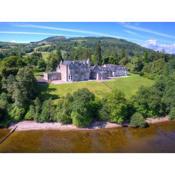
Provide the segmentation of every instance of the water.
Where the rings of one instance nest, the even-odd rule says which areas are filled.
[[[23,152],[30,153],[79,153],[81,152],[86,153],[90,152],[97,153],[134,153],[165,153],[175,152],[175,122],[165,122],[167,123],[156,124],[144,129],[125,128],[105,129],[95,130],[73,131],[55,131],[51,130],[43,131],[33,131],[15,132],[4,142],[0,146],[0,152],[25,153]],[[1,138],[8,133],[8,130],[0,130],[0,138]]]

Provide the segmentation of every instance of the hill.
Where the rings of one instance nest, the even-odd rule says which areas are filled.
[[[137,44],[121,39],[106,37],[84,37],[66,38],[63,36],[56,36],[52,37],[49,37],[40,41],[23,44],[6,42],[0,42],[0,54],[2,54],[2,49],[4,49],[10,53],[13,48],[13,53],[15,48],[19,53],[19,51],[23,54],[27,52],[28,53],[36,51],[41,52],[51,52],[55,50],[55,49],[59,47],[63,52],[64,53],[66,52],[68,56],[74,59],[77,56],[83,57],[88,56],[94,54],[95,45],[99,42],[100,42],[102,49],[102,54],[107,55],[112,52],[114,54],[121,54],[124,50],[127,55],[132,56],[138,54],[142,54],[146,51],[151,52],[153,52],[153,50],[145,48]],[[47,47],[42,47],[45,46]]]
[[[79,48],[87,48],[90,50],[88,51],[93,53],[93,49],[94,50],[96,44],[99,42],[100,42],[102,48],[102,52],[106,53],[105,52],[107,51],[114,50],[119,53],[120,52],[123,50],[125,50],[126,54],[130,55],[131,56],[137,54],[143,54],[145,50],[146,51],[152,52],[153,50],[145,48],[137,44],[121,39],[106,37],[82,37],[66,38],[62,36],[58,36],[54,37],[50,37],[43,40],[41,41],[31,43],[33,44],[42,45],[46,45],[50,44],[50,47],[44,49],[42,48],[37,51],[43,51],[52,50],[56,49],[52,46],[57,46],[68,52],[69,52],[73,49],[77,50]]]

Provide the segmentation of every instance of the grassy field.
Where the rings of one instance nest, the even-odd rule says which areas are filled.
[[[71,93],[81,88],[86,88],[88,89],[96,95],[96,96],[101,98],[102,97],[108,93],[109,93],[115,88],[120,90],[125,93],[126,97],[128,98],[135,94],[139,87],[142,86],[151,86],[153,83],[153,81],[149,79],[142,77],[138,75],[132,75],[128,77],[127,77],[112,79],[114,80],[102,81],[93,81],[81,82],[62,84],[59,85],[49,84],[46,89],[46,87],[43,87],[43,89],[47,90],[47,92],[49,95],[61,97],[61,96],[65,96],[67,93]]]

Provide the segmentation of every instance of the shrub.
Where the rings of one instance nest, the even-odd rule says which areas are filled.
[[[96,111],[93,109],[97,109],[97,105],[98,106],[95,101],[95,97],[93,93],[92,93],[87,89],[83,88],[85,89],[80,89],[73,93],[72,98],[72,106],[71,111],[72,109],[71,116],[73,124],[79,127],[85,127],[89,125],[96,116]]]
[[[99,117],[103,120],[108,120],[109,117],[109,121],[113,122],[120,123],[124,122],[127,118],[128,114],[128,104],[125,98],[124,94],[117,90],[114,90],[104,101],[102,107],[99,112]]]
[[[92,118],[88,116],[83,116],[79,113],[75,111],[74,110],[71,114],[72,121],[75,126],[80,127],[85,127],[89,126],[92,120]]]
[[[172,107],[170,111],[169,115],[168,115],[170,120],[174,120],[175,118],[175,107]]]
[[[143,115],[137,112],[133,114],[130,121],[130,126],[135,127],[139,127],[143,128],[147,126],[147,123],[145,121],[143,116],[141,116]]]
[[[72,123],[71,115],[72,109],[72,97],[69,93],[65,98],[61,99],[59,99],[56,107],[56,111],[55,115],[54,120],[60,122],[64,124],[67,124]]]
[[[12,117],[10,118],[12,118],[16,121],[17,121],[21,120],[24,116],[25,112],[25,109],[24,108],[13,105],[11,110],[10,111],[9,115]]]
[[[53,102],[50,98],[49,100],[44,101],[42,105],[42,107],[41,114],[38,114],[36,118],[37,121],[40,122],[53,121],[54,119],[55,112],[55,108],[53,104]]]
[[[29,109],[25,116],[26,121],[27,120],[31,120],[35,118],[35,113],[36,115],[35,111],[35,107],[32,105],[30,105]]]
[[[61,111],[62,112],[58,112],[56,116],[56,121],[60,122],[64,124],[68,124],[72,123],[72,121],[71,116],[69,116]]]
[[[106,105],[106,101],[104,100],[100,109],[99,108],[98,116],[99,120],[105,121],[109,120],[109,112],[108,105]]]

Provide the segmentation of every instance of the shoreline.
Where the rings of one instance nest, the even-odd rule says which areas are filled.
[[[106,122],[95,122],[89,127],[83,128],[79,128],[72,124],[64,124],[57,122],[50,122],[38,123],[34,121],[22,121],[8,127],[8,129],[14,129],[12,128],[16,127],[16,131],[24,131],[47,130],[57,130],[61,131],[78,130],[94,130],[106,128],[115,128],[122,127],[122,125],[114,123]]]
[[[46,122],[42,123],[38,123],[34,121],[21,121],[8,127],[8,129],[14,129],[16,126],[16,130],[14,131],[28,131],[45,130],[52,130],[67,131],[74,130],[78,131],[87,130],[94,130],[110,128],[117,128],[121,127],[128,126],[128,124],[124,125],[108,122],[100,122],[102,121],[94,122],[90,127],[84,128],[79,128],[75,126],[72,124],[62,124],[58,122],[51,122],[53,123]],[[147,118],[146,121],[149,124],[153,124],[166,122],[170,121],[168,117],[166,116],[167,117],[155,118]]]

